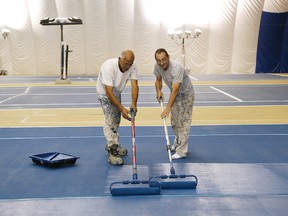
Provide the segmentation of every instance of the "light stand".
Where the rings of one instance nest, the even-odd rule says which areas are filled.
[[[64,42],[63,31],[63,25],[72,25],[83,24],[81,19],[80,19],[76,17],[70,17],[68,18],[53,18],[55,19],[46,18],[40,21],[40,24],[45,25],[60,25],[61,37],[61,67],[60,65],[61,74],[60,72],[61,75],[59,80],[56,80],[56,84],[69,84],[71,83],[69,79],[68,78],[68,53],[73,51],[69,50],[69,46]]]
[[[182,65],[186,70],[185,53],[185,48],[191,44],[192,39],[196,39],[197,38],[201,35],[202,31],[199,29],[195,29],[194,32],[188,30],[182,31],[181,30],[177,31],[169,31],[168,34],[171,39],[174,40],[177,45],[181,45],[181,57]]]

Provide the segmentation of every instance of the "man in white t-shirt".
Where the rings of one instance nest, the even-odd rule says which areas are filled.
[[[156,89],[156,97],[158,101],[163,100],[164,96],[162,89],[162,79],[170,90],[170,95],[168,101],[164,110],[161,114],[161,117],[164,118],[168,117],[171,111],[171,123],[172,129],[175,135],[174,144],[171,149],[171,151],[177,151],[173,156],[172,154],[172,159],[178,159],[187,157],[188,147],[188,140],[190,132],[190,128],[192,120],[192,113],[194,100],[195,98],[193,86],[187,72],[180,64],[175,61],[171,61],[169,55],[165,49],[161,48],[156,50],[155,55],[156,64],[155,64],[153,73],[156,77],[155,85]]]
[[[120,157],[127,155],[127,149],[123,148],[119,143],[119,138],[118,129],[120,124],[121,118],[121,114],[126,120],[131,120],[130,115],[130,110],[132,109],[137,113],[137,105],[139,88],[138,83],[138,71],[137,67],[134,63],[135,58],[134,53],[130,50],[126,50],[121,52],[121,57],[117,58],[110,59],[104,62],[101,67],[99,72],[96,86],[99,100],[103,110],[105,121],[105,125],[103,126],[103,130],[106,140],[106,146],[105,148],[108,152],[108,162],[114,165],[123,165],[123,159]],[[131,90],[132,100],[131,104],[130,109],[126,109],[121,102],[121,93],[130,79],[131,83]]]

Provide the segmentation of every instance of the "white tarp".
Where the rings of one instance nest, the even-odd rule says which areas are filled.
[[[180,61],[182,52],[181,45],[177,43],[168,36],[167,31],[172,28],[176,30],[193,30],[199,28],[203,32],[198,39],[185,39],[185,66],[193,73],[209,74],[214,73],[255,73],[256,56],[259,26],[263,7],[280,12],[288,10],[288,0],[282,0],[105,0],[0,0],[0,30],[4,28],[10,31],[7,39],[0,38],[0,69],[7,69],[9,75],[60,75],[60,26],[40,26],[40,20],[45,18],[66,17],[76,16],[83,20],[83,25],[64,26],[64,40],[73,52],[69,53],[68,75],[97,75],[100,65],[108,58],[117,57],[123,49],[132,49],[135,53],[138,66],[142,75],[151,74],[154,63],[154,53],[156,49],[162,47],[167,49],[173,59]]]

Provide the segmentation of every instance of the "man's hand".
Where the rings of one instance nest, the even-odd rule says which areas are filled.
[[[166,107],[161,114],[161,118],[163,119],[164,118],[169,117],[169,114],[171,110],[169,107]]]
[[[130,111],[128,109],[124,108],[121,110],[121,111],[123,118],[127,119],[127,120],[131,121]]]
[[[130,113],[131,115],[131,110],[133,110],[136,117],[137,111],[137,106],[133,104],[131,104],[130,109]]]
[[[158,91],[160,92],[157,92],[157,94],[156,98],[159,103],[161,103],[159,102],[164,100],[164,95],[162,91]]]

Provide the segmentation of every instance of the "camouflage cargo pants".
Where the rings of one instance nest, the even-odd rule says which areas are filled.
[[[100,97],[98,98],[102,107],[103,112],[104,116],[105,123],[103,127],[103,132],[106,139],[108,149],[111,145],[115,144],[119,145],[119,137],[118,130],[121,120],[121,113],[115,105],[105,96],[104,97]],[[119,99],[120,102],[121,100],[121,98],[117,98]]]
[[[174,144],[176,148],[176,153],[181,156],[186,156],[186,155],[188,151],[188,141],[190,133],[190,128],[192,120],[192,115],[194,99],[195,99],[194,92],[191,92],[188,97],[184,99],[179,101],[175,101],[171,109],[171,124],[175,137]]]

